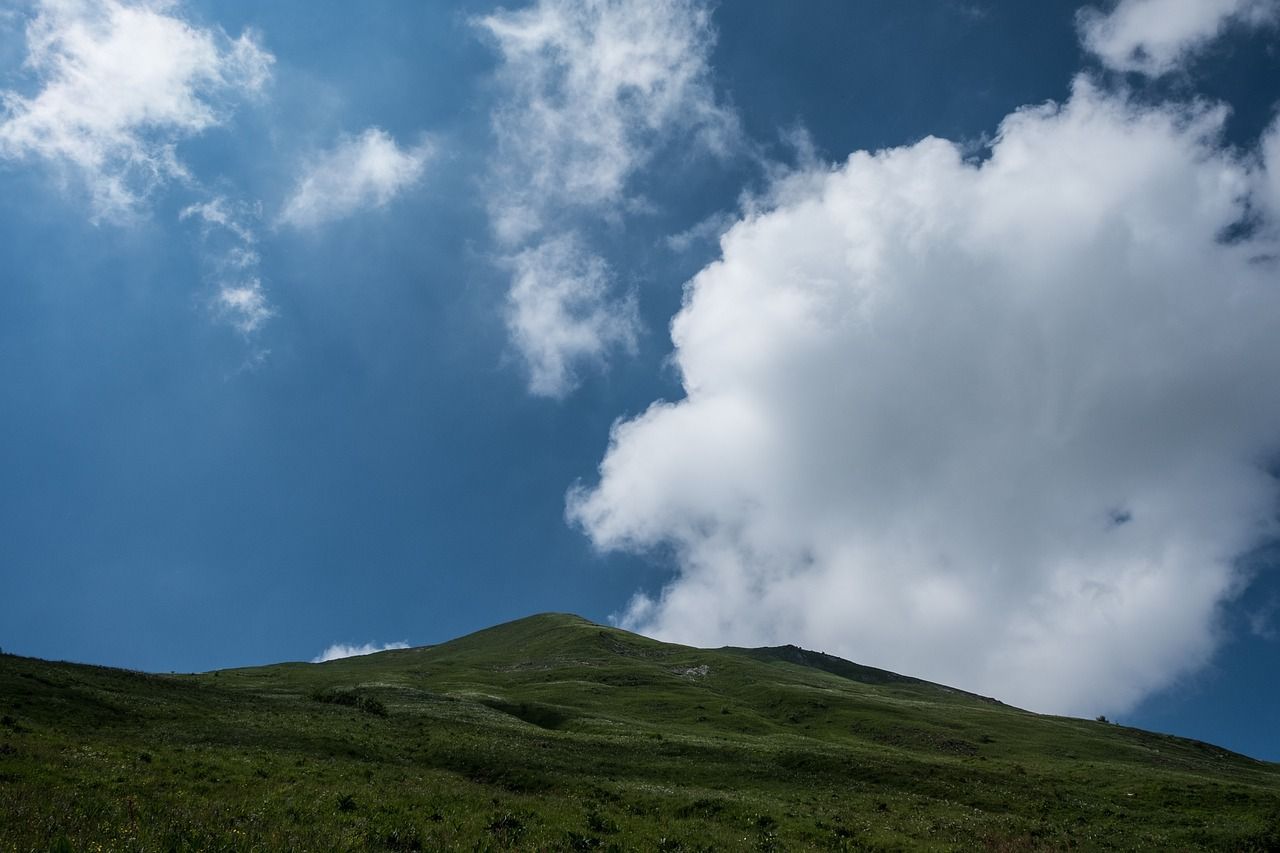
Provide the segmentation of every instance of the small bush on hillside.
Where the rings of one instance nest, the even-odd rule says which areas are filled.
[[[351,707],[377,716],[384,717],[389,716],[386,707],[380,700],[362,694],[356,690],[331,688],[313,693],[312,699],[318,702]]]
[[[605,815],[594,809],[588,812],[586,820],[588,828],[596,832],[610,834],[617,833],[620,829],[617,823]]]
[[[512,813],[508,812],[494,818],[487,826],[488,832],[503,843],[508,845],[515,844],[525,832],[525,824],[521,819]]]

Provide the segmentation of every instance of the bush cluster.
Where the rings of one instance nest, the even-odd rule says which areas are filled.
[[[331,688],[318,691],[312,694],[312,699],[318,702],[352,707],[376,716],[385,717],[389,714],[384,704],[378,699],[365,695],[354,689],[337,689]]]

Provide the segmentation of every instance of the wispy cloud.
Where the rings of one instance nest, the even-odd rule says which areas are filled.
[[[674,133],[692,133],[699,144],[715,149],[725,149],[736,132],[735,117],[716,102],[707,60],[714,38],[708,9],[692,0],[662,0],[656,3],[627,0],[542,0],[517,12],[502,11],[478,21],[495,42],[504,60],[499,76],[507,91],[506,102],[493,119],[500,150],[496,167],[500,183],[491,201],[496,232],[506,242],[520,242],[564,206],[619,209],[625,205],[627,182]]]
[[[1140,72],[1154,77],[1169,73],[1219,35],[1233,23],[1254,26],[1273,24],[1280,19],[1280,0],[1120,0],[1108,13],[1092,7],[1083,9],[1078,16],[1084,46],[1108,66],[1117,70]]]
[[[1250,631],[1256,637],[1270,641],[1280,639],[1280,630],[1277,630],[1277,616],[1280,612],[1280,596],[1273,595],[1260,607],[1245,614]]]
[[[178,4],[167,0],[40,0],[25,29],[26,67],[34,87],[32,94],[4,91],[0,139],[0,157],[43,161],[65,177],[72,176],[86,188],[94,220],[125,221],[138,214],[144,201],[159,187],[174,182],[185,185],[192,196],[205,199],[185,206],[178,218],[199,223],[203,257],[216,291],[209,303],[213,313],[247,336],[257,331],[273,314],[260,277],[256,223],[261,219],[258,207],[211,194],[178,155],[178,144],[227,121],[235,101],[260,94],[269,78],[274,60],[251,31],[232,39],[220,30],[198,27],[182,17]],[[250,357],[256,364],[266,353],[260,350]]]
[[[324,650],[321,654],[312,659],[311,663],[319,663],[346,658],[371,654],[384,651],[409,648],[408,644],[403,642],[394,642],[385,644],[344,644],[340,643],[331,645]]]
[[[333,148],[322,153],[307,165],[280,214],[280,222],[297,227],[311,227],[349,216],[360,210],[385,206],[398,195],[418,183],[433,152],[432,144],[424,141],[411,148],[403,148],[385,131],[372,126],[356,137],[343,139]]]
[[[630,188],[631,180],[663,147],[680,138],[696,150],[723,152],[734,146],[739,131],[734,114],[716,100],[707,59],[715,39],[707,6],[695,0],[541,0],[518,11],[501,11],[476,21],[500,52],[502,100],[492,119],[498,148],[493,163],[488,205],[494,233],[504,254],[530,250],[542,274],[556,275],[544,261],[565,252],[556,247],[567,233],[584,253],[583,218],[622,221],[630,211],[646,205]],[[557,285],[543,278],[538,292],[538,322],[529,322],[530,312],[518,309],[507,313],[512,342],[528,366],[532,393],[560,397],[575,387],[583,370],[603,367],[606,353],[627,350],[635,313],[604,276],[591,275],[591,323],[582,324],[579,312],[550,310],[562,294],[582,291],[582,278]],[[519,274],[519,263],[510,302],[518,308],[529,301],[531,278]],[[602,314],[617,309],[617,316],[605,322]]]
[[[633,298],[616,295],[607,263],[582,247],[573,235],[562,235],[520,252],[509,260],[514,274],[507,304],[507,326],[529,370],[529,388],[534,394],[558,398],[570,392],[578,382],[576,371],[584,365],[604,364],[611,352],[634,350],[639,323]]]
[[[12,159],[35,158],[76,174],[88,190],[96,219],[124,218],[136,211],[138,203],[162,183],[191,179],[187,168],[177,154],[176,144],[225,121],[232,100],[260,91],[269,77],[273,58],[248,31],[234,40],[218,31],[199,28],[182,19],[169,2],[124,3],[117,0],[42,0],[26,29],[26,67],[36,86],[30,96],[10,89],[2,94],[3,116],[0,120],[0,156]]]
[[[683,253],[698,245],[716,241],[738,221],[738,216],[728,211],[718,211],[680,232],[666,237],[664,243],[671,250],[678,253]]]
[[[261,218],[257,207],[234,203],[219,195],[206,201],[188,206],[179,215],[180,221],[193,220],[199,222],[206,260],[216,290],[212,306],[215,314],[224,319],[246,336],[255,332],[275,314],[267,299],[259,273],[260,258],[256,248],[257,232],[253,224]],[[258,352],[253,358],[258,362],[266,353]]]

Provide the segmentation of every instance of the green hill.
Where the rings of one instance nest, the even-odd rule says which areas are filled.
[[[704,650],[666,644],[567,615],[550,614],[501,625],[444,644],[316,664],[296,663],[173,677],[0,655],[0,850],[399,850],[486,849],[793,850],[1280,849],[1280,768],[1201,743],[1098,722],[1030,714],[982,697],[793,647]]]

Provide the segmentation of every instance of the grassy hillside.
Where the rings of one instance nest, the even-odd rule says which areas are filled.
[[[567,615],[542,615],[503,625],[440,645],[317,664],[296,663],[187,676],[162,676],[0,655],[0,850],[390,850],[489,849],[792,850],[1280,849],[1280,768],[1204,744],[1096,722],[1034,715],[977,696],[794,648],[704,650],[664,644]]]

